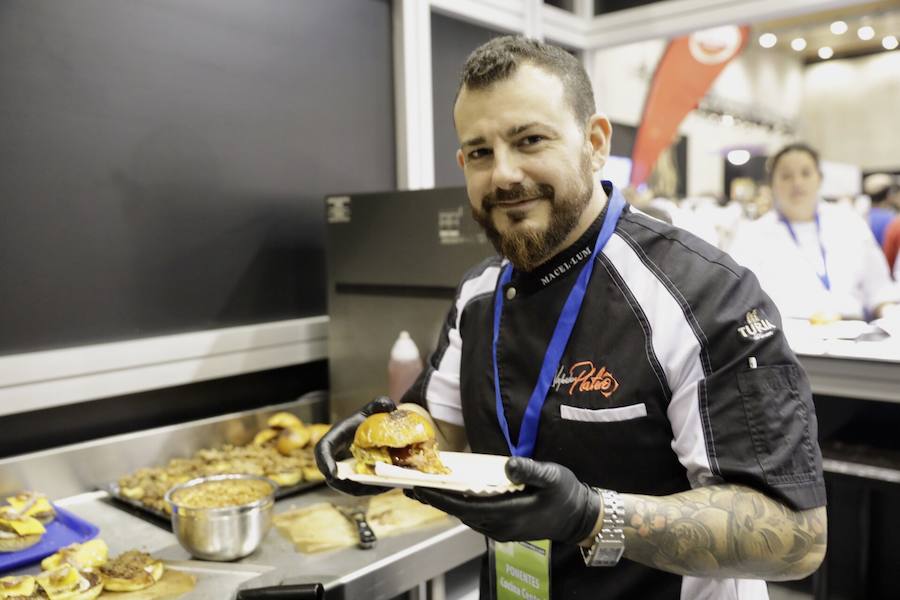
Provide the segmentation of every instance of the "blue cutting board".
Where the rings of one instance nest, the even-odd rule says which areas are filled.
[[[43,558],[54,553],[59,549],[73,543],[80,543],[94,538],[99,532],[99,528],[67,511],[55,506],[56,518],[45,526],[46,532],[38,543],[33,546],[17,552],[5,553],[0,552],[0,574],[37,562]]]

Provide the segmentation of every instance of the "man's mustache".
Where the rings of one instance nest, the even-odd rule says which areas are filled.
[[[482,209],[488,211],[497,205],[518,202],[524,200],[539,198],[543,198],[553,202],[555,195],[554,188],[548,184],[542,184],[534,186],[516,186],[509,189],[497,189],[492,193],[484,196],[482,203]]]

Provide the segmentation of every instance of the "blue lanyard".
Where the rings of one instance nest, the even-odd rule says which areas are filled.
[[[518,444],[514,447],[511,440],[501,397],[498,369],[497,352],[501,316],[504,302],[504,286],[511,280],[512,268],[508,263],[502,270],[495,291],[492,353],[495,397],[498,419],[512,456],[529,456],[533,454],[541,411],[578,316],[593,269],[596,255],[601,251],[613,233],[626,202],[617,188],[613,188],[605,217],[591,256],[587,258],[565,303],[546,351],[538,379],[527,405],[520,429]]]
[[[817,240],[821,255],[824,272],[820,274],[816,273],[826,290],[830,290],[830,281],[827,268],[826,253],[824,246],[821,239],[821,229],[818,211],[815,211],[815,217]],[[786,227],[797,247],[800,248],[800,242],[791,224],[782,213],[778,210],[778,216],[781,221]]]

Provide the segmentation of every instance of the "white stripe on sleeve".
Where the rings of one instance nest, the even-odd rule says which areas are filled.
[[[456,321],[453,328],[448,331],[448,345],[443,354],[437,369],[433,371],[429,379],[425,395],[429,411],[434,418],[456,425],[464,426],[460,393],[460,370],[462,347],[462,341],[459,331],[461,317],[466,306],[475,298],[494,291],[500,271],[498,265],[487,268],[479,275],[463,283],[455,303],[456,309]]]
[[[672,448],[686,471],[692,488],[715,482],[710,465],[701,417],[698,383],[705,375],[702,367],[700,344],[680,305],[670,291],[644,263],[631,246],[617,233],[610,238],[602,253],[607,256],[623,279],[645,314],[651,329],[651,343],[655,354],[664,372],[672,395],[667,411],[673,433]]]

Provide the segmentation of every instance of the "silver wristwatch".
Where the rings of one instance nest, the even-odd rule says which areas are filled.
[[[603,506],[603,517],[600,530],[594,537],[592,545],[588,548],[580,547],[586,566],[591,567],[606,567],[615,566],[623,556],[625,542],[624,531],[624,506],[618,493],[610,490],[595,488],[600,494]]]

